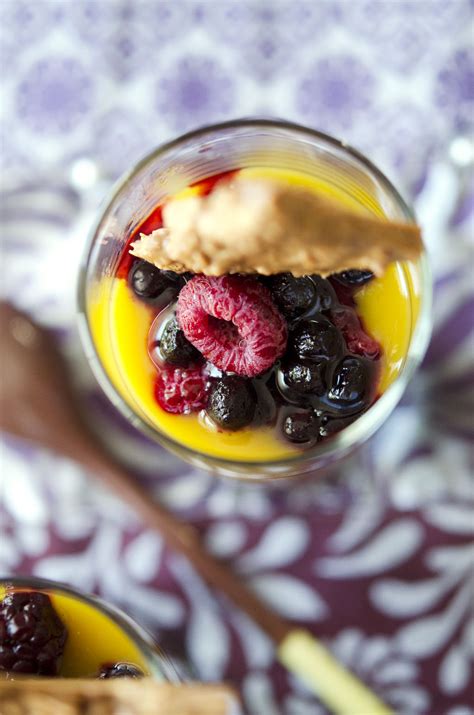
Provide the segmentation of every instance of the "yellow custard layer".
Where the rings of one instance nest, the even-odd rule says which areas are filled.
[[[204,454],[231,460],[261,462],[274,461],[301,453],[295,447],[277,437],[273,428],[244,429],[234,433],[219,432],[211,427],[198,415],[173,415],[166,412],[155,401],[153,391],[156,370],[148,356],[147,342],[151,319],[151,309],[134,297],[124,279],[108,278],[90,289],[88,311],[93,339],[100,359],[112,383],[127,403],[141,418],[179,444]],[[383,353],[378,393],[383,393],[399,373],[408,349],[417,310],[418,297],[409,265],[392,264],[382,278],[377,278],[361,289],[357,296],[357,309],[364,322],[366,331],[382,345]],[[308,175],[274,169],[253,169],[242,169],[236,177],[278,178],[330,196],[359,211],[382,213],[368,194],[363,204],[363,195],[358,195],[358,200],[349,197],[335,187],[318,181]]]
[[[50,594],[52,603],[56,611],[68,630],[68,635],[61,668],[61,675],[65,677],[90,677],[96,674],[102,664],[123,661],[133,663],[148,674],[148,669],[140,652],[126,633],[106,615],[84,601],[62,594]]]
[[[140,650],[135,645],[129,636],[112,619],[97,608],[82,600],[73,596],[46,589],[40,591],[50,597],[53,607],[68,631],[67,639],[59,675],[63,677],[95,677],[102,665],[106,663],[127,662],[132,663],[140,667],[145,674],[150,674]],[[4,598],[8,589],[0,584],[0,600]],[[24,588],[14,588],[15,591],[28,591],[32,589]]]

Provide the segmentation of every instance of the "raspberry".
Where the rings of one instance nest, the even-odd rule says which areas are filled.
[[[345,285],[338,281],[333,277],[331,277],[330,281],[333,288],[337,297],[337,301],[342,305],[351,307],[355,307],[354,295],[354,291],[352,287]]]
[[[190,342],[217,368],[243,376],[254,377],[269,369],[285,350],[287,335],[286,322],[275,306],[267,288],[254,278],[238,276],[209,277],[201,275],[193,278],[182,289],[178,297],[177,317],[179,325]]]
[[[48,596],[39,592],[26,592],[20,591],[7,595],[0,604],[0,671],[38,675],[57,676],[59,662],[63,652],[68,632],[54,609]]]
[[[97,676],[98,679],[125,678],[125,677],[137,679],[143,677],[144,675],[143,671],[134,664],[125,662],[118,662],[116,663],[106,663],[102,665]]]
[[[349,307],[342,307],[337,310],[331,312],[330,316],[333,323],[341,332],[346,342],[347,347],[350,352],[354,354],[363,356],[373,360],[377,359],[381,353],[381,348],[377,341],[372,338],[365,333],[359,318],[354,310]]]
[[[188,414],[202,409],[206,406],[207,400],[206,388],[207,380],[200,367],[184,369],[180,368],[162,368],[155,382],[155,397],[162,408],[168,412],[178,414]]]

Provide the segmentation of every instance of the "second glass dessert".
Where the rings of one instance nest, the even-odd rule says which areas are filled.
[[[123,413],[144,432],[188,461],[227,475],[250,479],[294,476],[318,470],[343,457],[375,431],[397,403],[426,346],[429,329],[429,282],[424,256],[416,262],[391,263],[381,278],[363,270],[346,270],[324,279],[315,274],[294,277],[291,273],[211,276],[187,271],[161,270],[131,252],[143,236],[158,235],[163,225],[163,206],[193,197],[209,196],[240,181],[278,182],[331,198],[352,211],[412,223],[413,215],[384,176],[365,159],[333,139],[301,127],[261,120],[236,122],[203,129],[164,146],[141,162],[119,185],[94,232],[80,282],[81,319],[89,355],[103,388]]]
[[[46,677],[103,679],[151,677],[159,681],[179,682],[179,677],[171,662],[152,640],[148,633],[121,611],[95,596],[84,594],[68,586],[43,579],[14,577],[0,580],[0,676],[5,674],[8,678],[45,676]]]

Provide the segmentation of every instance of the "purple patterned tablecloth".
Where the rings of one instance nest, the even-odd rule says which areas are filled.
[[[5,185],[2,239],[2,292],[57,332],[102,436],[157,497],[198,528],[210,550],[230,562],[271,606],[320,637],[400,714],[467,715],[472,712],[474,618],[472,612],[472,539],[473,337],[472,232],[474,211],[472,123],[474,114],[473,5],[469,0],[319,0],[107,1],[3,0],[0,4],[2,43],[2,178]],[[87,230],[111,181],[148,149],[178,133],[209,121],[255,114],[284,117],[342,136],[377,162],[416,205],[431,255],[435,279],[434,335],[424,364],[397,410],[372,441],[340,471],[337,482],[297,484],[292,490],[252,488],[219,480],[189,467],[130,430],[100,394],[84,360],[75,332],[74,281]],[[183,560],[164,548],[159,535],[143,529],[124,504],[101,490],[75,464],[6,438],[2,443],[0,481],[0,573],[33,574],[59,580],[102,594],[146,625],[166,648],[202,679],[228,679],[239,686],[249,715],[319,715],[326,712],[305,688],[276,664],[271,645],[261,632],[225,600],[209,590]]]

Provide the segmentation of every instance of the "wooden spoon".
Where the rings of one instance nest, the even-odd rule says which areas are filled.
[[[373,715],[381,715],[391,712],[363,684],[336,662],[329,652],[308,633],[296,629],[259,600],[233,571],[210,555],[201,544],[195,529],[183,523],[159,504],[151,500],[149,495],[101,446],[81,415],[64,360],[56,348],[54,339],[26,315],[7,303],[0,303],[0,326],[2,365],[0,381],[0,428],[11,434],[50,449],[75,460],[96,476],[138,514],[148,527],[159,530],[166,542],[186,556],[200,575],[213,587],[224,593],[269,635],[276,645],[279,658],[290,670],[300,675],[321,699],[337,713],[369,712]]]

